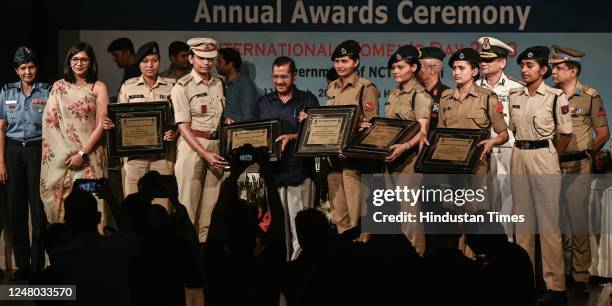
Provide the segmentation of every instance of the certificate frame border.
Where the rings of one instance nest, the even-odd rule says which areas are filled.
[[[109,157],[112,158],[120,157],[165,155],[169,153],[170,143],[163,140],[164,131],[170,130],[171,122],[170,103],[166,101],[156,101],[152,102],[116,103],[108,105],[108,116],[115,125],[115,128],[108,130],[107,137]],[[123,146],[120,135],[122,131],[122,127],[119,120],[126,117],[150,117],[153,113],[158,119],[157,124],[159,145],[153,146]]]
[[[403,128],[398,134],[394,136],[389,147],[392,145],[400,143],[410,139],[420,130],[420,124],[418,121],[397,119],[391,118],[375,117],[370,120],[372,126],[368,129],[364,130],[355,135],[343,151],[347,156],[370,159],[375,159],[384,160],[389,152],[389,148],[381,148],[370,145],[362,144],[362,142],[370,133],[376,124],[387,124]]]
[[[329,106],[307,107],[304,111],[309,115],[300,125],[297,142],[294,154],[296,156],[308,157],[319,156],[334,156],[340,153],[342,153],[352,136],[359,113],[358,105],[342,105],[340,106]],[[341,116],[345,119],[342,128],[342,137],[339,146],[321,145],[309,145],[305,144],[308,135],[306,135],[310,130],[310,125],[314,116],[325,116],[336,117]]]
[[[428,140],[430,145],[424,147],[423,151],[419,155],[416,163],[414,167],[415,172],[422,173],[449,174],[474,174],[477,165],[484,146],[477,145],[481,141],[490,138],[490,131],[482,129],[463,129],[441,128],[437,128],[429,132]],[[474,140],[466,162],[457,162],[450,161],[440,162],[431,160],[438,138],[448,136],[458,138],[470,139]]]
[[[231,133],[229,132],[240,129],[259,129],[263,127],[268,130],[268,152],[270,156],[270,161],[276,161],[281,159],[281,152],[280,143],[275,141],[278,136],[280,136],[281,130],[280,123],[280,119],[276,118],[271,119],[258,120],[233,123],[230,125],[223,125],[220,130],[220,155],[226,157],[231,153],[229,149],[231,142],[229,140]]]

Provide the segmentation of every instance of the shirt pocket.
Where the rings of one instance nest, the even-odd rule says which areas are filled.
[[[440,111],[441,117],[444,121],[444,125],[447,127],[452,128],[457,126],[459,122],[458,117],[458,113],[457,115],[458,110],[453,108],[448,109],[447,107],[443,107]]]
[[[545,107],[538,109],[535,113],[531,118],[531,123],[539,136],[547,137],[553,134],[555,130],[555,126],[553,118],[553,114],[551,112],[549,108]]]
[[[473,109],[469,111],[468,111],[466,115],[468,119],[473,120],[474,124],[481,128],[489,128],[490,126],[490,121],[485,109],[481,108],[476,108],[478,109]]]
[[[9,122],[10,121],[14,121],[17,117],[22,108],[22,105],[16,100],[6,100],[5,105],[6,116]]]

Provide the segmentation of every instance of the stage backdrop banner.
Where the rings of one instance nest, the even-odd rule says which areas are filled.
[[[612,90],[607,82],[612,60],[608,52],[612,47],[612,23],[600,21],[608,19],[606,3],[596,1],[539,1],[493,0],[485,3],[481,1],[407,0],[388,1],[378,0],[331,1],[313,0],[261,0],[251,1],[227,0],[202,0],[173,2],[161,0],[142,0],[124,1],[111,0],[105,1],[84,1],[80,7],[81,21],[78,29],[66,27],[72,34],[76,30],[80,39],[93,45],[98,55],[100,78],[108,84],[112,96],[116,96],[123,71],[115,66],[106,50],[111,41],[119,37],[129,37],[137,48],[148,41],[158,41],[162,52],[162,70],[169,66],[167,47],[174,40],[185,41],[192,37],[212,37],[219,41],[222,47],[234,48],[241,53],[243,60],[243,72],[253,79],[261,93],[272,91],[271,64],[277,56],[290,56],[297,62],[298,88],[311,91],[318,97],[321,104],[325,104],[326,72],[332,65],[330,56],[336,45],[347,39],[357,40],[362,45],[361,62],[358,73],[374,82],[381,92],[380,105],[382,111],[389,93],[395,85],[386,66],[389,57],[400,45],[439,46],[449,55],[464,47],[480,48],[476,42],[480,36],[491,36],[501,39],[520,52],[529,46],[540,45],[549,46],[556,44],[584,51],[587,55],[583,59],[581,81],[598,89],[609,109],[608,97],[612,97]],[[515,54],[510,54],[506,73],[520,79]],[[452,87],[454,83],[446,60],[444,61],[443,82]],[[63,38],[60,53],[66,52],[69,41]]]

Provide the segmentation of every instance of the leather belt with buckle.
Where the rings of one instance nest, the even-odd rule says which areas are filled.
[[[548,140],[526,141],[528,140],[519,140],[515,141],[515,147],[519,148],[520,149],[535,149],[546,148],[550,145],[549,144]]]
[[[191,130],[192,134],[196,137],[210,140],[214,140],[218,139],[218,135],[217,131],[207,132],[209,131],[203,131],[192,129]]]
[[[18,145],[23,147],[27,147],[41,145],[41,140],[25,141],[12,139],[10,138],[6,138],[6,143],[9,144],[14,145]]]
[[[589,158],[589,154],[585,151],[581,151],[577,152],[570,152],[562,154],[559,158],[560,162],[566,162],[577,161]]]

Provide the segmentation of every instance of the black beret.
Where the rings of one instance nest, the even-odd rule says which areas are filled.
[[[25,62],[35,61],[36,57],[36,55],[30,48],[23,46],[18,48],[15,54],[13,59],[14,63],[18,64],[27,63]]]
[[[353,55],[355,59],[356,58],[359,58],[359,54],[361,50],[359,43],[353,40],[348,40],[343,42],[335,48],[334,52],[332,54],[331,59],[333,62],[336,58]]]
[[[450,67],[452,67],[455,61],[468,61],[474,63],[478,65],[480,61],[480,57],[479,53],[475,50],[471,48],[464,48],[455,52],[450,58],[448,63]]]
[[[139,48],[137,52],[135,57],[136,63],[140,63],[144,58],[145,57],[152,54],[156,54],[159,55],[159,48],[158,43],[154,41],[143,44],[140,48]]]
[[[388,67],[390,67],[395,63],[401,60],[407,59],[411,59],[418,60],[420,54],[419,50],[415,47],[411,45],[402,45],[396,52],[392,54],[388,61]]]
[[[520,64],[522,60],[527,59],[542,59],[546,61],[550,60],[549,59],[550,50],[548,47],[542,46],[534,46],[529,48],[528,48],[521,53],[517,58],[517,63]]]
[[[437,59],[441,61],[443,61],[446,55],[444,51],[441,48],[437,47],[423,47],[419,49],[421,53],[420,59],[428,58],[432,58]]]
[[[528,48],[521,53],[517,58],[517,62],[520,66],[522,60],[534,59],[538,59],[542,60],[547,63],[544,66],[548,67],[547,71],[543,78],[546,79],[551,76],[552,70],[550,66],[548,66],[550,51],[549,47],[541,46],[534,46],[529,48]]]

